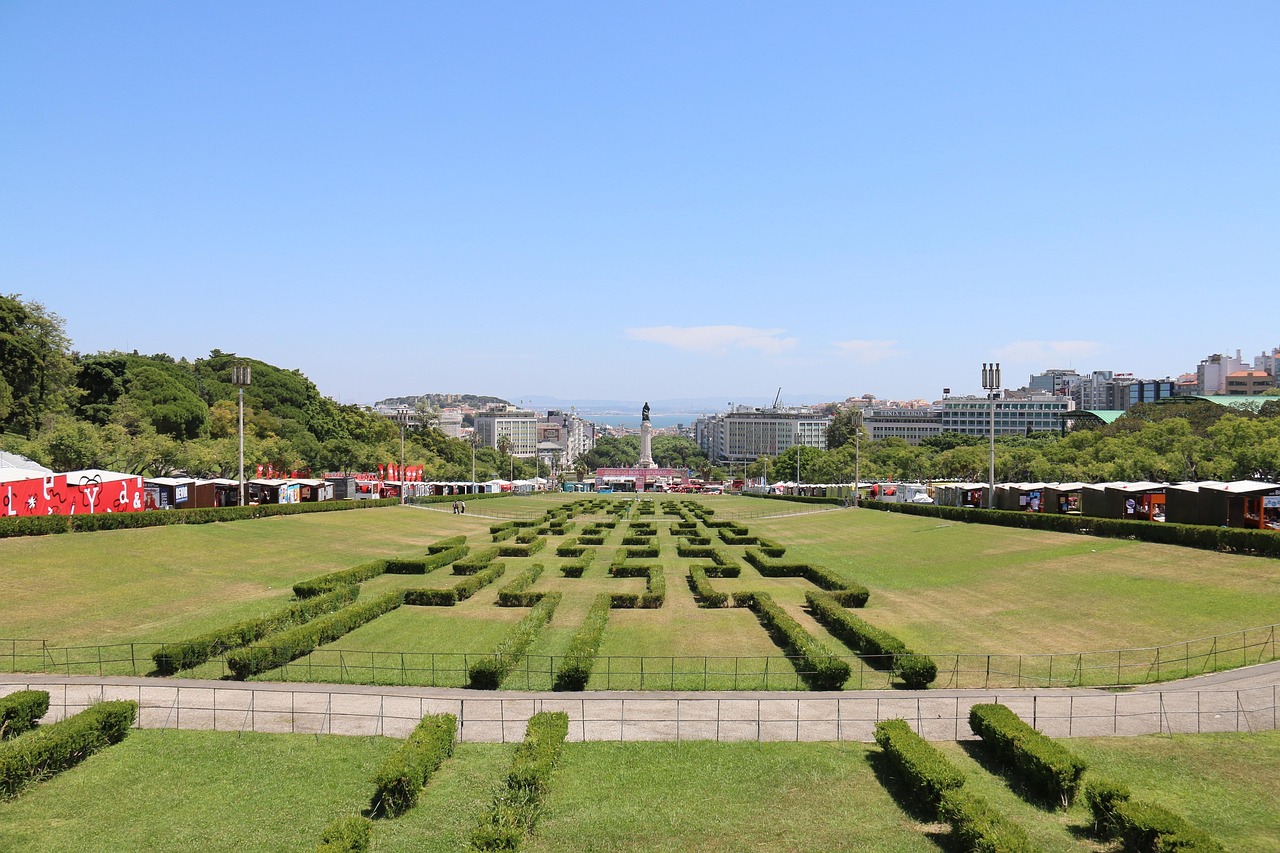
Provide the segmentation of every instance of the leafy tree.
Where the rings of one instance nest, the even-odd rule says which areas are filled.
[[[835,412],[826,432],[827,446],[829,450],[836,450],[847,444],[854,442],[855,433],[860,432],[866,437],[863,425],[863,414],[861,409],[853,407],[839,409]]]
[[[74,364],[70,356],[70,346],[63,319],[36,301],[23,301],[18,293],[0,297],[0,427],[25,435],[33,435],[45,417],[66,411],[73,395]]]

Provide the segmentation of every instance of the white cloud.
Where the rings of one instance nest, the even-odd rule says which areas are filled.
[[[838,341],[833,344],[841,353],[850,357],[860,364],[873,364],[890,359],[900,357],[903,353],[897,349],[897,341],[855,340]]]
[[[1003,361],[1042,364],[1045,368],[1068,367],[1076,363],[1080,359],[1087,359],[1095,356],[1103,349],[1100,343],[1092,341],[1018,341],[1007,344],[996,351],[996,356]]]
[[[698,326],[692,327],[657,326],[626,329],[626,335],[631,339],[666,345],[679,350],[716,355],[723,355],[734,349],[753,349],[768,354],[776,354],[794,347],[798,341],[794,338],[783,337],[783,329],[760,329],[738,326]]]

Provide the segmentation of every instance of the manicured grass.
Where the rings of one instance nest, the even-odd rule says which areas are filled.
[[[167,853],[222,851],[273,853],[313,850],[325,826],[334,818],[355,813],[366,804],[373,788],[368,780],[378,763],[400,743],[394,739],[332,736],[242,734],[165,730],[135,730],[121,743],[90,758],[79,767],[29,789],[14,801],[0,803],[0,849],[17,853],[95,853],[99,851],[151,851]]]
[[[683,851],[928,851],[937,849],[882,788],[865,759],[867,748],[859,745],[795,744],[719,744],[694,742],[681,744],[568,744],[553,776],[546,802],[547,814],[526,848],[534,853],[568,852]]]

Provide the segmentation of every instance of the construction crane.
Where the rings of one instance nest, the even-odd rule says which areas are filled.
[[[782,387],[780,386],[774,400],[772,408],[776,410],[779,406]]]

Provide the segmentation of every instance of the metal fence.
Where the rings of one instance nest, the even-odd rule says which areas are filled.
[[[1277,660],[1277,625],[1273,625],[1149,648],[1058,654],[932,654],[939,671],[932,688],[1116,687],[1149,684]],[[805,690],[808,673],[801,658],[781,656],[596,656],[589,690]],[[321,649],[267,674],[271,680],[395,686],[464,687],[470,665],[493,655],[489,653],[424,653],[346,649]],[[156,642],[58,648],[40,640],[0,640],[0,671],[55,673],[65,675],[150,675],[153,669],[151,654],[162,646]],[[508,689],[549,690],[568,657],[527,655],[503,684]],[[883,689],[895,686],[892,657],[844,656],[852,671],[845,690]],[[229,675],[224,660],[218,659],[186,673],[192,677],[221,678]]]
[[[1025,693],[934,696],[715,698],[594,698],[589,695],[475,698],[427,696],[410,693],[256,688],[251,685],[185,686],[160,683],[115,684],[0,681],[0,695],[21,689],[42,689],[51,694],[47,723],[75,713],[97,701],[123,699],[139,703],[139,728],[406,737],[425,713],[452,713],[459,718],[459,739],[468,742],[520,742],[529,717],[540,711],[563,711],[570,717],[569,740],[582,741],[855,742],[872,742],[877,721],[905,718],[920,735],[932,740],[965,740],[975,738],[968,724],[969,709],[975,703],[996,702],[1007,706],[1050,737],[1276,731],[1278,687],[1272,686],[1236,691],[1159,691],[1107,694],[1029,695]]]

